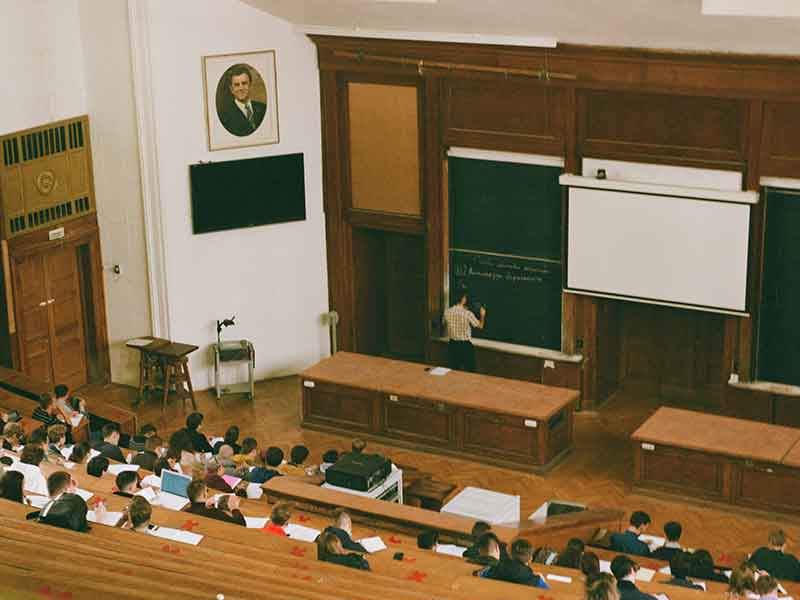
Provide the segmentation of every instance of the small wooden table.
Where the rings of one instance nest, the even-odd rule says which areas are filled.
[[[170,386],[174,386],[178,398],[183,401],[184,409],[186,398],[190,399],[194,410],[197,410],[188,365],[188,355],[198,349],[196,345],[174,342],[162,338],[148,337],[139,339],[151,339],[150,343],[145,345],[135,344],[130,341],[125,345],[140,352],[140,377],[139,394],[135,404],[143,400],[147,390],[163,386],[161,409],[165,411]]]

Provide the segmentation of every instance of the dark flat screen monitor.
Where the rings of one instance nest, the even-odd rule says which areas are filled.
[[[195,234],[302,220],[306,219],[305,194],[304,159],[302,153],[277,156],[191,165],[190,170],[193,230]]]

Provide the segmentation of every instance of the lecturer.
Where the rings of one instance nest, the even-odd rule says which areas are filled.
[[[450,369],[475,372],[475,361],[474,348],[471,341],[472,327],[483,329],[485,322],[486,310],[482,305],[479,309],[480,320],[467,307],[469,296],[467,288],[460,288],[457,303],[446,310],[443,317],[449,338],[448,353],[449,365]]]

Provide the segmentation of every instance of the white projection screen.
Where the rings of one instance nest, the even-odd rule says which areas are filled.
[[[617,297],[636,301],[674,304],[704,310],[728,312],[745,312],[750,208],[748,204],[574,187],[569,189],[568,226],[567,291]]]

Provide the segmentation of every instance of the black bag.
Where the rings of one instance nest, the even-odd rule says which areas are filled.
[[[383,482],[391,472],[391,461],[381,455],[373,454],[349,453],[344,456],[326,470],[325,475],[326,483],[334,486],[341,487],[357,491],[368,491]]]

